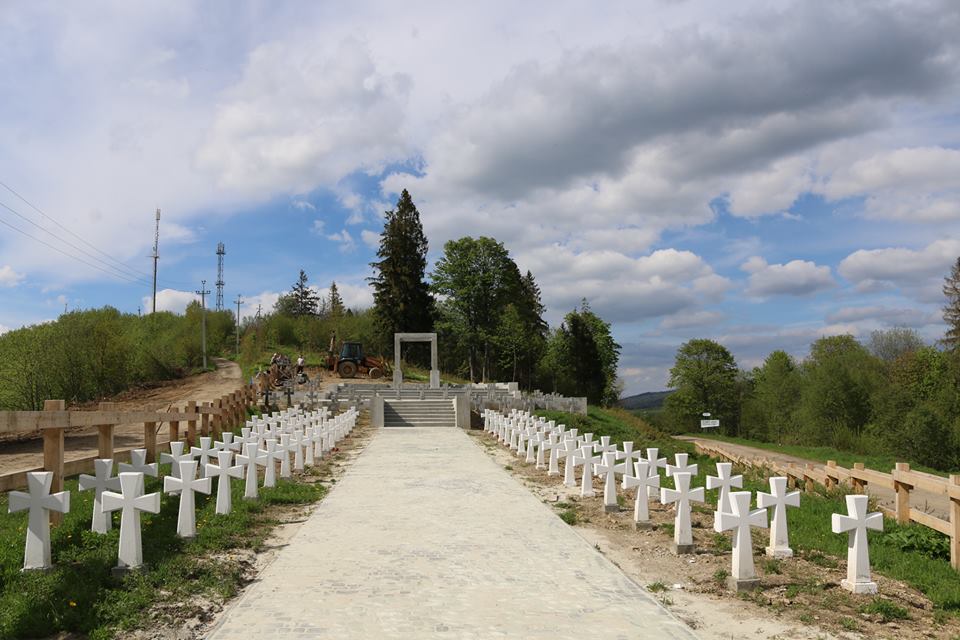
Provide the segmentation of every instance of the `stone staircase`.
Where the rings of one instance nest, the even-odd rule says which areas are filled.
[[[384,427],[456,427],[456,411],[453,399],[423,399],[384,399]]]

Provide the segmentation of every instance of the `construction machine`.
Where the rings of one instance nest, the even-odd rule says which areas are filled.
[[[373,379],[378,379],[391,372],[388,363],[382,356],[377,357],[364,354],[362,342],[343,342],[338,353],[334,348],[336,341],[335,333],[331,338],[329,353],[327,360],[328,369],[337,372],[341,378],[353,378],[358,375],[365,375]]]

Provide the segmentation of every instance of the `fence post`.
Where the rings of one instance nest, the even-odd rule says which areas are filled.
[[[828,460],[826,464],[826,485],[827,489],[832,489],[836,488],[838,482],[836,478],[830,475],[831,471],[835,473],[834,469],[837,465],[836,460]]]
[[[196,432],[197,422],[196,418],[197,406],[197,402],[192,400],[187,403],[186,412],[193,414],[193,418],[187,421],[187,440],[188,446],[196,446]]]
[[[169,420],[169,429],[168,433],[170,442],[180,441],[179,420]],[[179,409],[175,407],[170,409],[170,413],[179,413]]]
[[[960,494],[955,494],[951,489],[956,486],[960,486],[960,474],[951,474],[949,477],[949,484],[953,486],[948,488],[948,495],[950,499],[950,508],[949,519],[951,524],[950,549],[951,564],[954,569],[960,570]]]
[[[804,474],[805,488],[806,493],[813,493],[815,489],[814,481],[811,475],[807,474]],[[806,470],[809,471],[813,470],[813,464],[807,463],[805,467]]]
[[[856,477],[852,478],[852,482],[854,493],[861,494],[865,493],[865,489],[867,483],[860,479]],[[856,470],[864,470],[864,463],[854,463],[853,467]]]
[[[205,437],[209,435],[210,423],[210,414],[206,413],[201,414],[201,436]],[[210,402],[204,402],[202,406],[206,409],[212,406]]]
[[[223,427],[223,423],[225,419],[223,401],[221,397],[213,403],[214,408],[217,410],[211,422],[211,434],[214,439],[219,439]]]
[[[97,425],[98,433],[98,454],[101,459],[113,459],[114,445],[114,424]],[[98,406],[98,411],[116,411],[116,403],[110,402],[100,402]]]
[[[151,463],[157,461],[157,431],[156,422],[144,422],[144,447],[146,450],[146,462]]]
[[[44,466],[45,471],[53,472],[53,479],[50,491],[52,493],[63,491],[64,457],[64,427],[42,427],[43,452]],[[45,400],[44,405],[44,411],[66,411],[65,400]],[[50,523],[54,525],[60,524],[62,520],[62,513],[50,511]]]
[[[894,484],[896,492],[896,519],[899,524],[908,524],[910,521],[910,492],[913,487],[901,481],[895,480]],[[910,465],[907,463],[898,462],[895,466],[895,471],[910,472]]]

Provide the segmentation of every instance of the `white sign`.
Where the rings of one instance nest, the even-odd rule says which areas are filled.
[[[701,420],[700,424],[701,428],[705,429],[710,428],[716,428],[720,426],[720,421],[715,419],[705,420]]]

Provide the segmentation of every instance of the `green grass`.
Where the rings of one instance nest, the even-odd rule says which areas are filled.
[[[747,446],[792,456],[824,464],[829,460],[834,460],[839,465],[851,469],[855,463],[863,463],[866,468],[888,473],[895,467],[896,462],[901,461],[887,455],[868,455],[839,450],[831,447],[820,446],[784,445],[711,433],[694,434],[698,437]],[[947,473],[923,466],[911,464],[911,469],[946,477]]]
[[[163,494],[160,514],[142,514],[142,543],[146,569],[116,581],[111,575],[111,568],[116,565],[119,533],[119,515],[115,513],[113,530],[101,536],[90,531],[93,492],[78,492],[76,479],[67,479],[64,487],[71,492],[71,511],[52,532],[52,571],[21,573],[27,513],[7,514],[7,494],[0,496],[0,638],[45,637],[66,631],[86,635],[93,639],[107,638],[144,625],[149,608],[161,599],[189,609],[199,593],[224,598],[234,595],[244,581],[239,563],[214,561],[208,556],[231,549],[259,549],[275,522],[264,510],[269,505],[309,504],[321,499],[325,492],[323,486],[280,480],[276,488],[260,490],[260,501],[243,500],[243,482],[233,481],[233,512],[229,515],[215,514],[215,496],[197,495],[197,537],[186,541],[176,536],[178,497]],[[146,478],[146,491],[160,491],[161,480]]]
[[[875,614],[881,616],[882,622],[886,623],[891,621],[909,619],[909,614],[907,609],[899,606],[889,600],[882,598],[876,598],[871,602],[860,607],[860,613]]]
[[[562,520],[567,524],[572,526],[576,524],[578,520],[577,512],[571,508],[567,508],[562,511],[558,514],[561,520]]]
[[[942,555],[943,541],[929,539],[941,535],[917,524],[902,525],[885,518],[883,532],[869,531],[872,568],[878,573],[905,582],[925,594],[938,609],[960,610],[960,573],[954,570]],[[801,557],[821,566],[833,568],[846,566],[847,536],[831,533],[831,517],[832,513],[846,513],[843,493],[819,488],[815,493],[803,493],[800,507],[787,510],[791,545]],[[537,412],[551,419],[599,436],[609,434],[614,442],[633,441],[635,448],[658,447],[661,455],[670,459],[675,452],[691,452],[692,446],[658,432],[628,411],[604,409],[591,406],[586,417],[556,412]],[[714,474],[716,461],[704,456],[691,455],[690,462],[698,464],[698,475],[692,482],[693,487],[705,486],[706,475]],[[756,472],[739,470],[745,475],[744,490],[769,491],[768,482]],[[716,490],[707,490],[707,504],[716,505],[718,497]],[[672,535],[672,525],[665,523],[657,528]],[[673,486],[669,479],[663,478],[663,486]],[[758,531],[755,535],[762,536],[766,532]]]
[[[647,590],[653,593],[664,592],[668,589],[667,585],[661,581],[657,581],[647,585]]]

